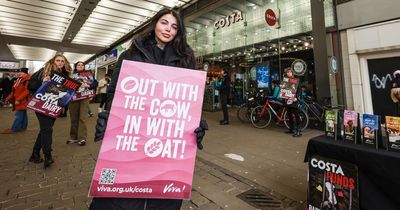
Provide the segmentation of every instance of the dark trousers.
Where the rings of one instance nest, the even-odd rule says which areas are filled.
[[[106,93],[102,93],[100,94],[101,98],[101,102],[99,108],[103,108],[103,105],[105,109],[106,108],[105,105],[107,98],[107,94]]]
[[[229,122],[229,118],[227,105],[228,99],[228,95],[224,94],[221,94],[221,106],[223,113],[223,120]]]
[[[289,119],[289,124],[290,130],[292,130],[294,132],[301,131],[297,129],[300,127],[300,123],[298,111],[299,111],[297,107],[294,105],[292,106],[287,106],[287,115]]]
[[[45,156],[51,155],[52,136],[54,121],[55,123],[55,118],[52,118],[42,114],[35,112],[37,113],[35,113],[38,119],[40,127],[40,130],[34,145],[33,150],[34,153],[39,153],[41,148],[42,149]]]

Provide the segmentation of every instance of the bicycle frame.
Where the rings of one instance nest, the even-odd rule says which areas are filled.
[[[325,109],[323,106],[320,114],[317,113],[315,109],[319,109],[316,107],[319,106],[321,107],[321,105],[317,104],[316,103],[311,101],[309,103],[304,100],[300,100],[299,98],[300,106],[302,106],[305,111],[308,111],[312,113],[314,117],[316,117],[319,122],[323,122],[324,121],[324,117]]]
[[[260,116],[263,116],[266,108],[268,107],[271,110],[275,117],[277,117],[277,118],[279,122],[284,121],[284,114],[286,110],[286,107],[283,107],[282,111],[280,112],[280,116],[271,105],[271,103],[283,106],[284,105],[278,102],[274,102],[269,99],[267,99],[260,114]]]

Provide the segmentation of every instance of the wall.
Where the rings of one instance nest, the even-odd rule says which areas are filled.
[[[368,60],[395,57],[400,57],[400,37],[397,35],[400,34],[400,20],[386,22],[347,30],[341,33],[342,37],[343,62],[345,74],[350,75],[350,79],[345,77],[346,89],[351,85],[351,94],[353,97],[352,103],[355,110],[362,113],[374,113],[372,102],[373,102],[371,94],[371,83],[376,81],[371,80],[371,75],[369,75]],[[386,86],[390,83],[390,79],[386,81]]]
[[[346,3],[340,4],[337,7],[337,12],[338,26],[340,30],[375,23],[393,19],[400,18],[399,8],[400,8],[400,0],[354,0]]]

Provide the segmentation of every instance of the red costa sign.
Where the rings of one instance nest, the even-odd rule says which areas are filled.
[[[274,26],[276,24],[277,20],[276,16],[273,10],[271,9],[267,9],[265,13],[265,20],[269,26]]]
[[[279,26],[279,10],[267,9],[265,12],[265,20],[268,25],[274,28],[278,28]]]

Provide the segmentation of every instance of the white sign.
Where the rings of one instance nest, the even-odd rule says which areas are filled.
[[[305,73],[307,69],[307,65],[306,65],[305,61],[301,60],[302,59],[298,59],[293,62],[291,67],[293,71],[296,76],[303,76]]]
[[[244,20],[242,12],[238,10],[237,10],[232,14],[230,15],[220,19],[221,20],[217,20],[214,24],[215,29],[219,29],[225,27],[225,26],[227,27],[234,23],[238,22],[242,20]]]
[[[0,69],[19,69],[19,63],[13,62],[0,62]]]

